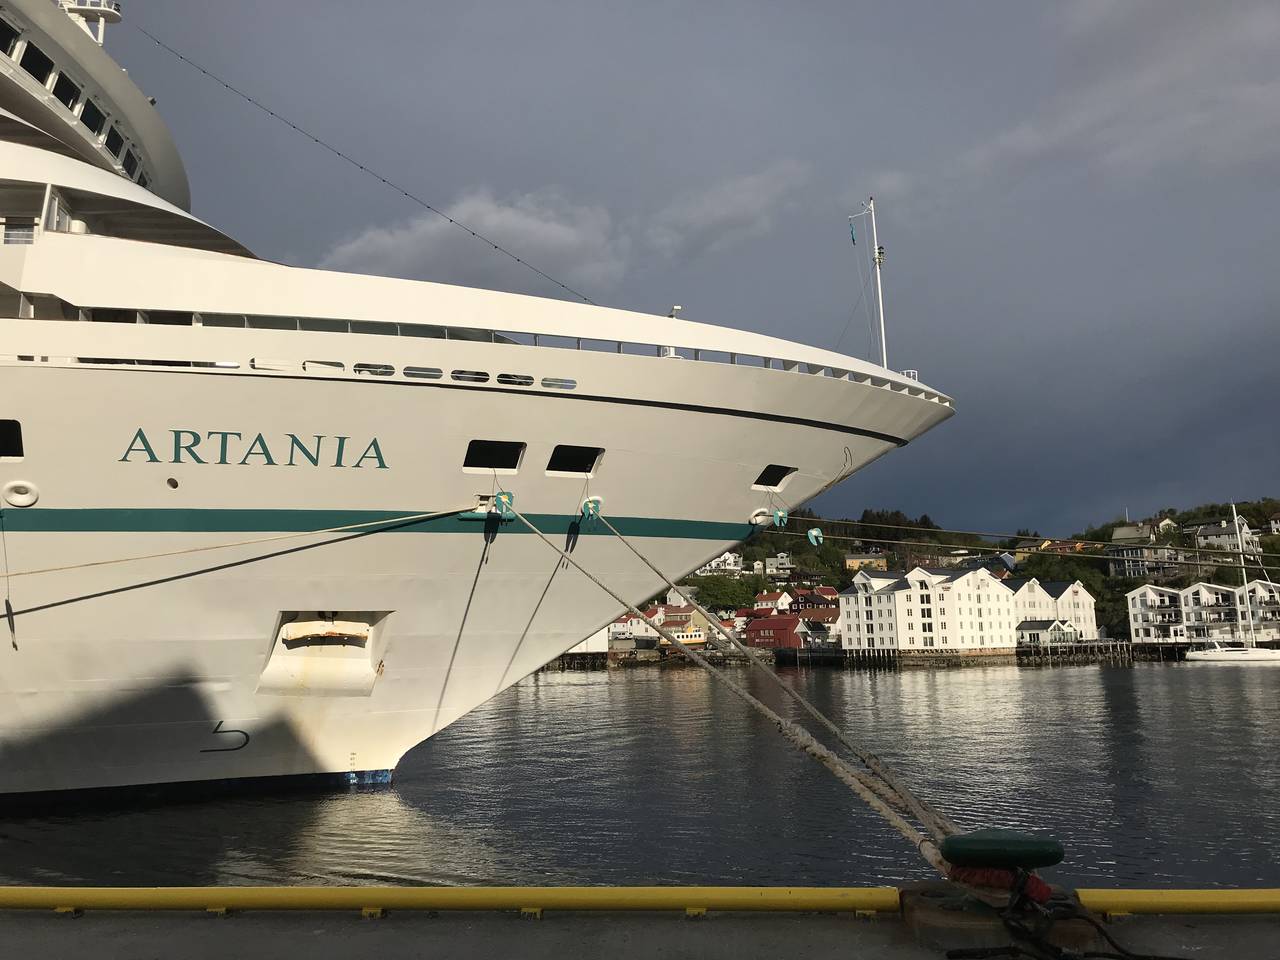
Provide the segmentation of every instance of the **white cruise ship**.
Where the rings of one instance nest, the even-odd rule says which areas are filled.
[[[2,0],[0,11],[0,531],[8,636],[0,641],[0,795],[318,775],[349,783],[385,782],[404,753],[615,618],[617,605],[517,522],[504,522],[492,507],[499,492],[604,581],[636,603],[662,584],[601,525],[577,522],[589,497],[669,575],[682,576],[751,534],[753,517],[800,503],[952,415],[951,401],[913,379],[837,353],[718,326],[486,290],[295,268],[264,261],[190,212],[188,181],[178,152],[153,104],[101,47],[102,28],[121,14],[112,0]]]

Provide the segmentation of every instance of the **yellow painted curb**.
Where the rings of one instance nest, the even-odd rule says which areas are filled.
[[[594,911],[673,910],[851,912],[898,912],[899,890],[889,887],[853,888],[789,887],[357,887],[50,887],[0,886],[0,909],[147,910],[570,910]]]
[[[1078,889],[1077,893],[1081,902],[1087,909],[1106,914],[1217,914],[1280,913],[1280,888],[1270,889],[1236,889],[1172,890]]]

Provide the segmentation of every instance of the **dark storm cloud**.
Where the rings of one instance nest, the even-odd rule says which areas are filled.
[[[754,329],[869,354],[866,315],[848,316],[860,286],[844,220],[868,192],[879,197],[891,366],[920,368],[924,380],[956,397],[957,417],[826,496],[828,512],[895,506],[969,528],[1031,527],[1064,533],[1123,511],[1275,493],[1280,453],[1273,428],[1280,312],[1275,173],[1280,167],[1280,12],[1270,3],[1081,2],[1052,5],[597,3],[472,4],[292,2],[132,2],[125,13],[266,103],[602,302],[659,313],[679,301],[691,318]],[[159,101],[189,165],[197,212],[271,258],[556,295],[556,291],[172,61],[125,24],[108,37],[108,48]]]

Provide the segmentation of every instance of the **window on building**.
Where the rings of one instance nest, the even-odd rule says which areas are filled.
[[[135,176],[138,166],[138,161],[134,152],[130,150],[125,153],[123,161],[123,167],[127,175],[131,178]]]
[[[518,469],[526,447],[522,442],[487,440],[471,440],[463,463],[464,469],[482,471],[494,470],[515,473]]]
[[[21,425],[18,420],[0,420],[0,458],[20,458],[24,457],[24,451]]]
[[[22,68],[40,83],[45,85],[52,73],[54,65],[52,60],[38,47],[34,43],[28,42],[20,62]]]
[[[546,467],[547,474],[571,474],[577,476],[592,476],[598,463],[604,452],[603,448],[568,445],[556,445]]]
[[[81,88],[65,74],[60,73],[54,85],[53,90],[54,97],[69,109],[73,109],[81,94]]]

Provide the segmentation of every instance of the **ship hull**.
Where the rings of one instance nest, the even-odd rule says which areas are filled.
[[[377,383],[33,363],[5,369],[3,401],[24,426],[25,455],[2,470],[39,495],[33,505],[3,509],[9,634],[0,647],[0,795],[323,774],[360,781],[365,771],[392,771],[404,753],[615,618],[619,606],[516,520],[467,515],[477,501],[506,489],[535,524],[620,595],[637,604],[657,593],[663,583],[601,525],[579,517],[583,499],[596,496],[618,528],[664,571],[679,577],[752,533],[751,514],[783,502],[780,494],[753,489],[754,476],[770,461],[797,466],[785,499],[797,503],[894,446],[863,433],[712,412],[531,396],[522,402],[477,391],[391,390]],[[326,619],[369,624],[364,646],[289,650],[280,641],[285,622]],[[473,438],[520,440],[527,450],[514,474],[464,470],[464,454]],[[598,445],[605,453],[591,476],[564,476],[545,470],[550,452],[559,443]],[[319,466],[295,453],[291,466],[281,437],[307,437]],[[320,438],[349,437],[341,468]],[[673,396],[692,364],[666,364]],[[377,455],[350,465],[377,438]]]

